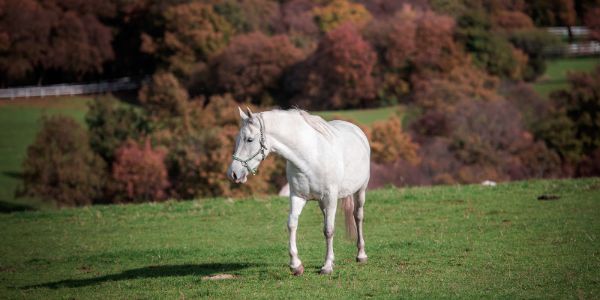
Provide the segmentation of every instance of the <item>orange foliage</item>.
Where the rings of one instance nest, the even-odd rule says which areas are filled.
[[[417,153],[418,149],[418,145],[412,142],[410,136],[402,131],[402,125],[400,119],[397,117],[393,117],[388,120],[377,122],[373,124],[371,132],[371,138],[372,160],[379,163],[387,163],[396,161],[402,159],[417,165],[420,159]]]

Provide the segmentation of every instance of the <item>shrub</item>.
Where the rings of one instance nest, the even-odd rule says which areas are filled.
[[[596,67],[594,71],[588,73],[584,72],[572,73],[568,75],[569,89],[558,91],[551,95],[552,99],[565,109],[567,115],[574,123],[576,130],[576,137],[581,141],[583,148],[583,152],[586,154],[590,153],[596,149],[600,148],[600,67]]]
[[[86,114],[85,119],[89,132],[90,140],[90,144],[95,153],[99,154],[109,165],[112,164],[116,150],[122,143],[128,139],[137,139],[147,134],[150,130],[148,122],[139,110],[137,110],[132,107],[127,107],[123,104],[118,102],[115,98],[109,97],[99,97],[89,104],[89,109]]]
[[[519,67],[519,53],[515,53],[511,45],[504,36],[491,32],[492,26],[488,16],[485,12],[476,10],[465,14],[458,19],[459,29],[456,31],[458,36],[465,46],[466,50],[472,55],[474,64],[485,69],[490,74],[507,78],[518,79],[523,74]]]
[[[105,174],[105,167],[102,159],[93,152],[89,145],[88,135],[82,126],[73,119],[62,116],[42,117],[42,126],[33,143],[28,147],[26,157],[23,164],[23,180],[24,186],[20,194],[38,197],[46,201],[53,201],[60,206],[89,205],[102,196],[103,178]]]
[[[414,164],[418,163],[420,158],[419,158],[417,153],[418,149],[418,145],[412,142],[410,136],[402,132],[402,125],[400,119],[397,117],[393,117],[385,121],[380,121],[373,124],[371,132],[371,138],[372,160],[378,163],[389,163],[401,159]]]
[[[130,140],[126,142],[117,150],[115,160],[112,169],[112,176],[115,181],[115,190],[118,202],[140,202],[164,200],[167,195],[165,191],[169,184],[164,160],[166,153],[162,150],[152,149],[148,139],[142,146],[134,141]]]

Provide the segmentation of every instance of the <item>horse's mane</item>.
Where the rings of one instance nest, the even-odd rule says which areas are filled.
[[[298,109],[292,109],[289,111],[297,112],[309,126],[316,130],[320,134],[327,138],[333,138],[335,135],[335,128],[329,124],[329,123],[319,116],[314,115],[310,115],[309,113],[304,110]]]

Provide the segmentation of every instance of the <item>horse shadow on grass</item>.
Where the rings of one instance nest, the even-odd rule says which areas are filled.
[[[233,272],[245,269],[256,265],[253,264],[241,263],[209,263],[207,264],[197,264],[167,265],[151,266],[127,270],[120,273],[85,279],[74,279],[64,280],[29,286],[20,287],[21,289],[40,288],[48,288],[55,289],[67,287],[72,288],[89,286],[101,284],[106,282],[139,279],[188,276],[192,275],[199,277],[208,276],[223,273]]]

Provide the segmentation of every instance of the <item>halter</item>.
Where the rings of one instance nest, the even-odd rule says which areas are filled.
[[[266,158],[265,151],[267,148],[264,143],[265,142],[264,133],[264,125],[262,119],[259,114],[258,116],[257,114],[257,119],[259,120],[260,132],[260,148],[255,154],[248,158],[249,159],[244,160],[238,157],[235,154],[231,156],[233,159],[238,161],[242,163],[242,164],[252,175],[256,175],[257,169],[259,167],[252,169],[248,164],[248,162],[254,159],[257,155],[261,154],[262,156],[261,161],[265,159]]]

